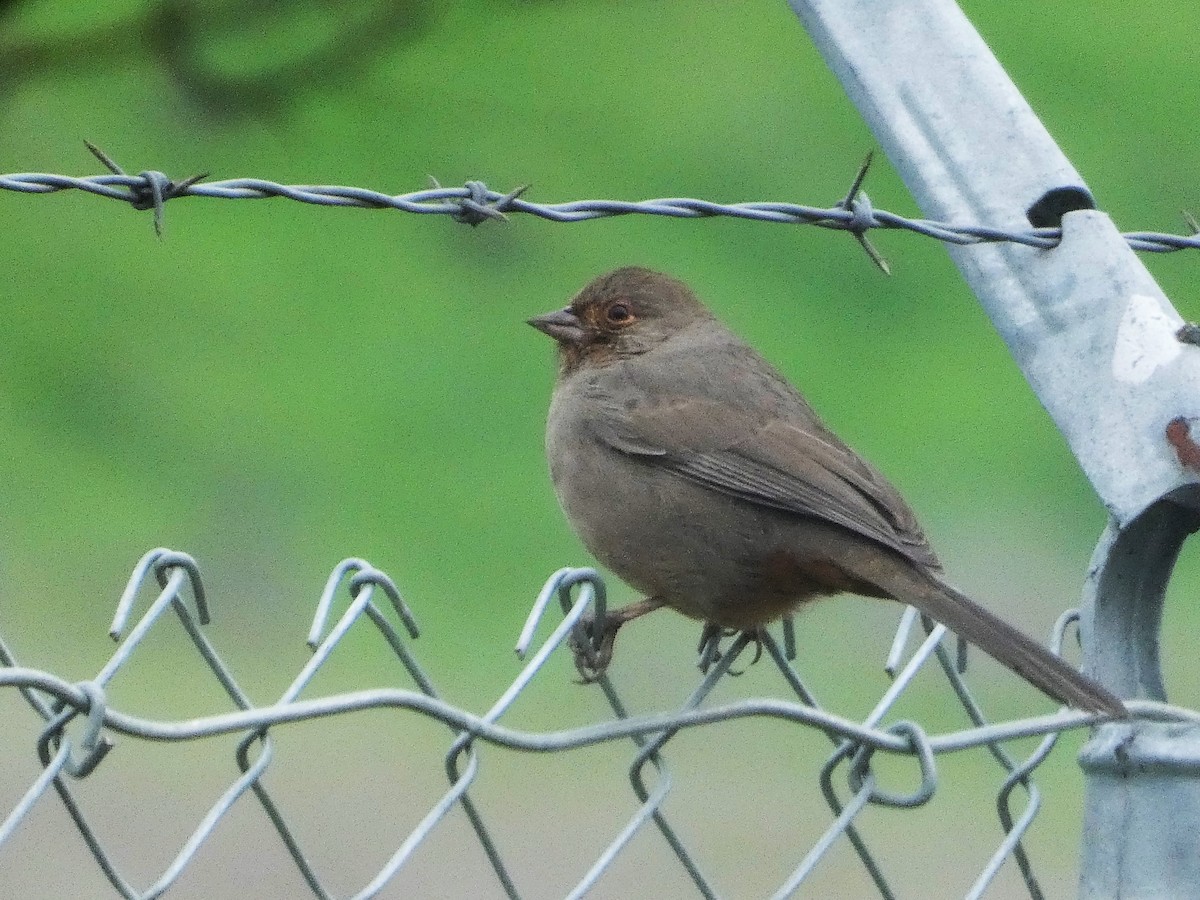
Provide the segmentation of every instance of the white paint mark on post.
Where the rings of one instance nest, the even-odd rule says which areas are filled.
[[[1117,330],[1112,360],[1112,370],[1115,378],[1126,383],[1139,384],[1147,380],[1160,368],[1171,362],[1181,351],[1181,344],[1175,334],[1183,322],[1173,311],[1165,309],[1156,297],[1144,294],[1133,294]]]

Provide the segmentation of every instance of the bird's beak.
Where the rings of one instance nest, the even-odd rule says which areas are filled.
[[[562,309],[531,318],[527,320],[528,324],[551,337],[561,344],[578,346],[583,344],[586,339],[586,330],[583,323],[570,307]]]

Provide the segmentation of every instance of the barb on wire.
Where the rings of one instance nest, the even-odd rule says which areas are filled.
[[[885,275],[891,275],[891,270],[887,262],[866,237],[866,232],[873,227],[877,227],[872,206],[865,192],[860,190],[865,180],[873,160],[873,151],[868,153],[859,169],[847,194],[836,206],[850,212],[853,217],[847,227],[868,256]]]
[[[207,182],[207,173],[176,181],[153,169],[131,176],[90,142],[87,146],[111,174],[81,177],[44,173],[14,173],[0,176],[0,189],[33,195],[75,190],[132,204],[135,209],[153,209],[156,232],[161,236],[164,203],[169,200],[186,196],[219,199],[261,199],[280,197],[313,205],[394,210],[416,214],[443,215],[473,227],[490,220],[507,221],[509,214],[522,213],[562,224],[623,215],[650,215],[689,219],[723,216],[759,222],[814,226],[853,233],[875,264],[888,274],[891,267],[865,237],[869,230],[901,230],[958,245],[1006,242],[1050,250],[1061,241],[1061,228],[1004,228],[972,223],[946,223],[908,217],[874,207],[861,188],[871,161],[870,155],[859,169],[848,194],[831,208],[776,201],[725,203],[686,198],[661,198],[638,201],[582,200],[554,203],[535,203],[523,198],[529,185],[501,193],[474,179],[461,187],[444,187],[431,175],[429,189],[403,194],[389,194],[365,188],[333,185],[287,185],[250,177]],[[1138,230],[1123,235],[1134,250],[1161,253],[1200,249],[1200,234],[1179,235]]]
[[[457,201],[460,210],[450,214],[455,221],[474,227],[490,219],[505,222],[509,221],[505,211],[510,209],[514,201],[530,188],[529,184],[514,189],[498,199],[490,199],[487,185],[480,181],[467,181],[464,186],[469,195]],[[433,175],[426,176],[431,188],[439,191],[444,188]]]
[[[208,177],[209,173],[196,174],[178,183],[168,178],[164,173],[157,171],[143,171],[136,176],[143,181],[140,185],[131,182],[127,199],[135,210],[153,210],[153,222],[156,235],[161,239],[163,235],[163,209],[166,200],[185,195],[190,187]],[[89,141],[85,140],[85,146],[112,174],[120,176],[127,176],[126,172],[106,153]]]

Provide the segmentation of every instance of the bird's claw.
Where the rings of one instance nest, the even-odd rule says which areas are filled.
[[[703,674],[707,674],[712,665],[720,661],[723,655],[720,650],[720,641],[724,638],[744,634],[755,643],[755,653],[749,665],[755,665],[761,658],[763,649],[764,629],[760,627],[743,630],[724,628],[711,622],[705,624],[697,650],[700,655],[698,666]],[[728,674],[735,677],[742,675],[746,670],[737,670],[729,669]]]
[[[582,618],[573,629],[568,640],[568,645],[573,655],[575,666],[580,675],[580,684],[591,684],[603,677],[612,659],[615,636],[623,621],[610,615],[605,617],[600,628],[599,640],[597,640],[597,623],[595,617],[590,615]]]

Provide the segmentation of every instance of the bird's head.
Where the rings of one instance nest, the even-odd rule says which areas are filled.
[[[647,352],[699,321],[711,319],[712,315],[682,281],[644,268],[625,267],[598,277],[576,294],[567,307],[529,319],[528,323],[554,339],[559,346],[563,372],[569,372],[583,364],[601,365]]]

